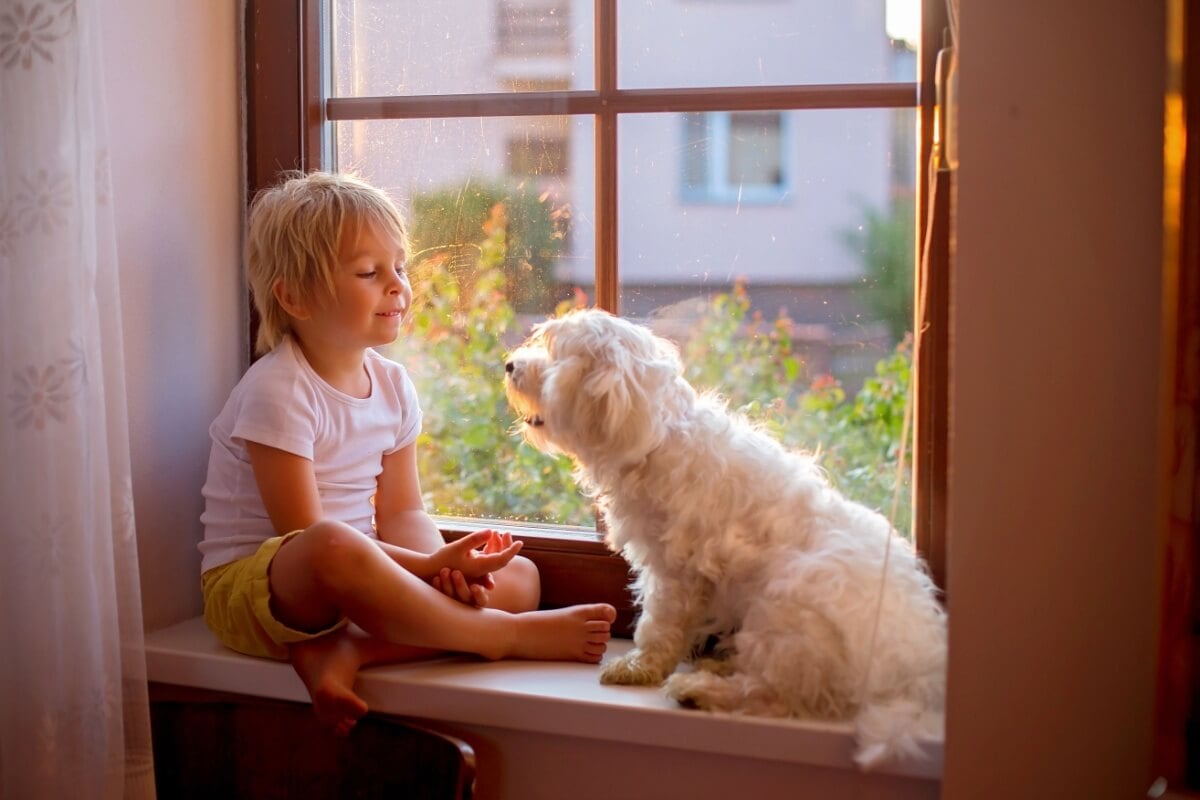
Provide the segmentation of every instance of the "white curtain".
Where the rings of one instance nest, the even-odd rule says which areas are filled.
[[[1,799],[154,797],[139,582],[133,518],[119,293],[96,0],[0,0],[0,437],[0,795]]]

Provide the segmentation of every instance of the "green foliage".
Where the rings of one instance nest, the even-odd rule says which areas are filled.
[[[574,487],[569,460],[541,454],[512,434],[513,415],[504,398],[502,372],[505,353],[519,342],[523,332],[505,290],[506,219],[503,206],[495,205],[481,228],[476,266],[469,274],[448,268],[451,258],[443,248],[430,249],[412,268],[416,300],[404,332],[388,354],[408,366],[425,409],[424,429],[419,442],[420,472],[427,505],[433,513],[455,516],[489,517],[584,526],[592,525],[590,504]],[[751,311],[744,287],[740,286],[714,297],[681,344],[688,379],[698,387],[722,391],[730,404],[792,446],[817,452],[832,482],[849,496],[886,514],[891,512],[911,362],[908,338],[876,366],[875,374],[852,399],[830,375],[808,381],[794,345],[791,320],[783,313],[769,323]],[[910,470],[904,469],[895,527],[906,532],[910,525]],[[559,304],[559,314],[573,303]]]
[[[911,530],[911,449],[905,453],[905,466],[897,488],[898,466],[906,401],[911,379],[911,338],[906,336],[890,355],[876,363],[875,375],[867,379],[855,398],[846,398],[839,384],[829,376],[818,378],[790,411],[773,412],[773,423],[780,431],[781,438],[792,445],[814,449],[821,454],[821,462],[832,482],[848,496],[891,517],[896,492],[901,493],[895,505],[894,527],[906,534]]]
[[[792,322],[785,312],[781,312],[774,322],[766,325],[759,313],[750,314],[750,303],[744,284],[739,280],[728,294],[718,294],[713,297],[681,347],[686,377],[694,386],[719,390],[734,408],[757,407],[793,392],[803,368],[803,361],[793,348]]]
[[[565,207],[555,207],[549,193],[538,192],[526,183],[512,184],[468,181],[464,186],[448,188],[419,195],[413,199],[413,224],[411,235],[416,253],[444,252],[450,257],[444,266],[460,274],[474,270],[480,247],[487,238],[482,228],[498,212],[506,218],[499,223],[506,229],[506,239],[498,264],[505,276],[509,300],[517,311],[539,311],[548,307],[554,288],[553,265],[560,255],[571,217]],[[494,261],[488,261],[489,266],[498,266]]]
[[[450,258],[443,249],[434,250],[411,266],[415,301],[401,337],[393,344],[389,356],[406,365],[420,395],[425,415],[418,444],[420,476],[428,509],[440,515],[477,517],[500,516],[516,520],[591,525],[590,503],[575,490],[569,461],[543,455],[510,434],[513,417],[504,396],[502,379],[505,354],[514,343],[504,337],[518,335],[515,311],[505,297],[506,275],[501,267],[506,249],[503,206],[496,205],[481,228],[477,269],[461,274],[447,268]]]
[[[863,298],[873,317],[887,323],[893,341],[900,341],[913,326],[914,276],[913,262],[915,245],[914,208],[912,198],[897,198],[886,213],[863,207],[864,223],[859,229],[843,232],[844,244],[861,258],[864,270]]]

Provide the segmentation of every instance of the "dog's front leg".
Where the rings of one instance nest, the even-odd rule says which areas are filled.
[[[623,656],[605,664],[601,671],[600,682],[607,684],[638,685],[660,685],[691,649],[693,632],[707,604],[708,593],[701,581],[677,578],[657,579],[646,578],[644,582],[643,611],[634,633],[635,648]]]

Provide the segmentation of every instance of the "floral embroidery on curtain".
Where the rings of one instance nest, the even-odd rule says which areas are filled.
[[[0,502],[4,551],[0,565],[0,747],[0,798],[153,798],[154,790],[129,451],[117,258],[108,159],[97,6],[94,0],[0,1],[0,194]]]

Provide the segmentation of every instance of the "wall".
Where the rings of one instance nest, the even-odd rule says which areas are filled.
[[[935,800],[940,794],[935,781],[783,762],[692,752],[683,741],[680,748],[624,744],[609,741],[499,729],[485,726],[452,728],[448,731],[468,742],[476,753],[476,800],[661,800],[721,798],[762,798],[766,800],[809,798],[891,800]]]
[[[121,274],[134,492],[146,626],[153,629],[200,612],[198,577],[201,495],[208,450],[207,429],[239,374],[245,337],[239,276],[241,155],[238,115],[237,2],[176,3],[153,0],[101,0],[112,170]]]
[[[1130,798],[1146,796],[1149,774],[1161,520],[1159,415],[1162,266],[1162,138],[1165,20],[1161,2],[1044,3],[1038,0],[961,4],[961,167],[958,177],[956,262],[952,286],[949,526],[950,665],[944,798]]]

